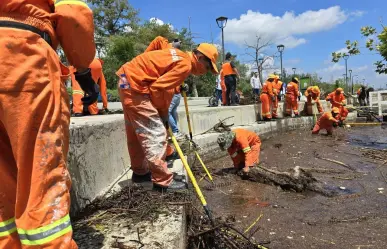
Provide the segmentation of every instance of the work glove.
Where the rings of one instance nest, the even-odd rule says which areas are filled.
[[[341,104],[343,107],[347,105],[344,103]]]
[[[81,99],[83,103],[83,105],[88,106],[97,101],[99,93],[99,88],[92,78],[90,69],[88,69],[84,72],[80,73],[76,72],[74,73],[75,77],[75,78],[85,93],[85,96]]]
[[[338,122],[333,122],[333,124],[332,124],[334,128],[337,128],[338,126]]]
[[[344,123],[341,119],[338,123],[339,128],[340,127],[344,127]]]
[[[180,91],[183,92],[181,91],[188,92],[189,91],[189,87],[188,84],[183,83],[180,87]]]

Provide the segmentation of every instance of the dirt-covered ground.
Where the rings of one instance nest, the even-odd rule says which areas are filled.
[[[387,248],[387,131],[379,127],[372,127],[345,129],[336,129],[333,136],[318,135],[312,136],[310,130],[300,131],[295,131],[277,136],[263,142],[260,159],[263,166],[280,171],[285,171],[296,166],[304,167],[309,171],[328,188],[336,189],[340,194],[334,197],[327,197],[311,192],[298,193],[285,191],[278,187],[241,180],[239,176],[228,174],[215,174],[225,168],[232,167],[232,161],[227,157],[207,164],[213,173],[217,187],[211,189],[209,182],[201,181],[209,206],[216,216],[235,216],[236,221],[235,225],[242,231],[249,229],[245,234],[254,238],[269,248],[381,248]],[[333,159],[356,169],[353,171],[337,163],[324,160],[319,158]]]

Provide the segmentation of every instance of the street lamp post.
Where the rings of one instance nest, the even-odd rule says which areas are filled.
[[[293,72],[293,77],[295,77],[296,68],[292,68]]]
[[[285,46],[281,44],[277,46],[277,48],[280,53],[281,69],[281,74],[280,72],[281,78],[282,81],[283,79],[282,80],[283,73],[283,69],[282,58],[282,54],[284,50]]]
[[[348,54],[344,54],[343,59],[344,57],[345,62],[345,66],[346,70],[345,75],[345,84],[347,91],[348,89],[348,74],[347,67],[347,63],[349,56]]]
[[[344,84],[346,81],[346,74],[343,74]]]
[[[225,59],[225,55],[224,38],[224,29],[226,26],[228,18],[223,16],[219,17],[216,20],[218,27],[221,28],[222,32],[222,61],[223,63]]]

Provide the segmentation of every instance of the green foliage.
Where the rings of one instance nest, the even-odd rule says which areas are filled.
[[[116,88],[114,89],[107,89],[107,94],[111,96],[110,97],[109,101],[112,102],[120,102],[120,98],[119,96],[118,89]]]
[[[72,96],[72,88],[71,87],[67,87],[66,89],[69,96]]]
[[[103,69],[107,83],[107,87],[110,89],[116,88],[118,78],[115,73],[121,66],[135,57],[134,43],[131,37],[125,36],[112,36],[109,41],[107,47],[107,51],[106,56],[104,59],[104,64]]]
[[[376,51],[380,54],[383,59],[375,62],[374,64],[376,67],[375,71],[380,74],[387,74],[387,28],[382,25],[382,29],[378,35],[377,29],[370,26],[366,26],[361,28],[360,33],[365,37],[369,37],[366,43],[366,48],[370,51]],[[332,52],[332,62],[338,62],[345,55],[356,55],[360,54],[360,50],[359,50],[357,41],[352,42],[347,39],[346,44],[349,53],[340,53]],[[374,39],[375,34],[377,36],[377,40]]]
[[[106,36],[122,34],[127,26],[134,28],[137,24],[139,20],[138,15],[138,10],[136,10],[129,4],[127,0],[90,0],[91,7],[93,11],[96,30],[96,32],[100,37]]]

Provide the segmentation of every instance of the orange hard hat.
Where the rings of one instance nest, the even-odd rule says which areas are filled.
[[[340,87],[336,89],[336,92],[340,92],[340,93],[344,91],[342,87],[341,89]]]
[[[332,110],[333,113],[337,114],[341,113],[340,112],[339,108],[335,107],[333,107]]]
[[[207,57],[207,58],[211,60],[212,68],[212,72],[215,74],[219,74],[216,64],[218,56],[218,51],[216,47],[214,45],[206,43],[202,43],[198,46],[197,50]]]

